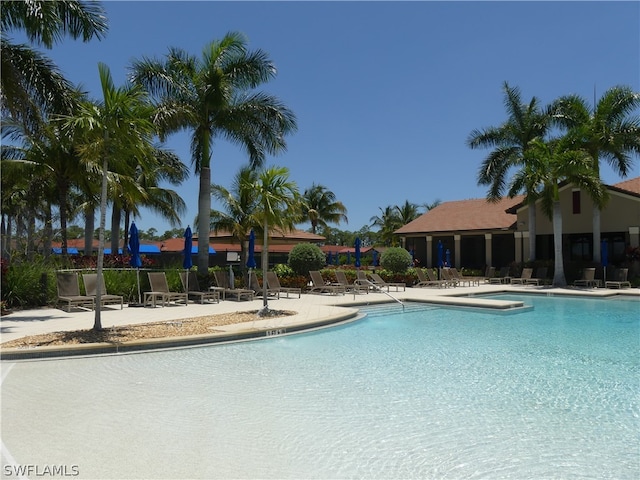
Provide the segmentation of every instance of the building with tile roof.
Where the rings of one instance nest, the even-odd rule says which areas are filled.
[[[435,267],[437,262],[438,243],[442,243],[444,251],[448,250],[452,266],[481,269],[488,265],[497,267],[506,266],[513,262],[522,262],[530,259],[528,217],[528,205],[523,203],[523,196],[504,198],[497,202],[489,202],[485,199],[476,199],[445,202],[397,230],[405,248],[413,251],[422,266]],[[601,214],[601,239],[607,240],[610,262],[615,263],[623,260],[625,249],[640,246],[640,176],[608,187],[610,200]],[[563,184],[560,189],[562,211],[564,260],[569,261],[594,261],[594,250],[592,228],[593,205],[587,194],[570,184]],[[538,201],[536,208],[536,260],[554,259],[552,221],[544,215]]]

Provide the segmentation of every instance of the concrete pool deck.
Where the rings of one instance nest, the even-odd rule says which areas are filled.
[[[85,344],[65,346],[12,349],[0,348],[0,360],[10,361],[93,354],[118,353],[165,348],[172,348],[274,336],[336,324],[358,318],[358,306],[399,301],[428,303],[448,306],[486,308],[504,311],[522,306],[522,302],[514,302],[479,298],[478,295],[504,292],[511,293],[582,296],[605,298],[620,295],[640,298],[640,289],[564,288],[512,285],[482,285],[451,288],[428,287],[424,288],[408,288],[404,291],[385,293],[378,292],[338,295],[303,294],[301,298],[269,299],[269,308],[276,310],[296,311],[295,315],[276,318],[260,319],[250,322],[215,327],[210,334],[196,336],[141,340],[119,344]],[[262,297],[249,301],[222,301],[217,304],[195,304],[148,308],[131,308],[126,306],[121,310],[118,306],[104,307],[101,313],[103,328],[108,329],[128,325],[156,322],[175,322],[196,317],[246,311],[259,310],[263,304]],[[95,312],[75,310],[69,313],[55,307],[29,310],[17,311],[0,319],[0,342],[46,333],[91,329],[93,325]]]

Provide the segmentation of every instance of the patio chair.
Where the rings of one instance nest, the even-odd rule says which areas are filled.
[[[615,280],[605,282],[605,288],[631,288],[631,283],[627,280],[628,272],[628,268],[620,268],[615,270],[614,275]]]
[[[484,277],[477,277],[469,276],[467,277],[459,273],[455,267],[451,267],[449,270],[453,278],[458,281],[459,284],[462,285],[466,282],[468,286],[477,285],[479,286],[481,279],[484,279]]]
[[[599,286],[600,281],[595,279],[596,268],[585,268],[582,274],[582,278],[574,281],[574,286],[583,287],[589,288]]]
[[[456,287],[459,285],[459,281],[454,277],[450,270],[450,268],[443,268],[442,267],[441,272],[442,277],[448,286]]]
[[[157,305],[157,301],[160,300],[163,307],[167,305],[171,302],[177,303],[179,301],[183,301],[186,307],[188,304],[188,294],[184,292],[176,292],[170,290],[167,281],[165,272],[148,272],[148,277],[151,288],[150,292],[144,292],[144,296],[143,307],[149,305],[154,307]]]
[[[536,276],[525,280],[525,285],[544,285],[547,281],[547,267],[539,267],[536,271]]]
[[[367,294],[369,290],[374,290],[378,288],[371,281],[367,276],[366,271],[362,270],[357,270],[356,275],[356,279],[353,284],[359,285],[362,289],[363,286],[367,288]]]
[[[522,272],[520,277],[516,277],[511,279],[511,284],[520,284],[525,285],[527,280],[530,280],[533,273],[533,269],[531,268],[523,268]]]
[[[77,272],[57,272],[56,277],[57,281],[58,303],[67,303],[67,312],[70,312],[72,307],[89,308],[92,310],[95,308],[95,302],[94,297],[80,294],[79,277]]]
[[[312,283],[312,285],[310,288],[309,293],[315,293],[344,294],[345,292],[345,288],[339,285],[333,285],[327,284],[324,280],[320,271],[309,271]]]
[[[400,286],[405,292],[406,288],[406,283],[402,282],[387,282],[381,278],[379,274],[375,273],[370,273],[369,275],[374,285],[379,288],[386,287],[388,292],[390,291],[390,287],[394,287],[396,290],[394,291],[399,291]]]
[[[83,279],[86,295],[94,298],[94,302],[97,298],[97,273],[83,273]],[[103,279],[101,282],[101,297],[100,299],[101,307],[108,304],[120,304],[121,309],[123,309],[123,295],[108,294]]]
[[[195,302],[199,300],[199,303],[203,304],[206,302],[219,303],[220,299],[220,292],[216,290],[202,291],[199,285],[199,280],[195,271],[191,271],[187,272],[179,272],[181,282],[185,293],[187,293],[188,298],[194,298]]]
[[[428,268],[426,271],[426,275],[429,282],[433,285],[437,285],[442,288],[444,288],[448,287],[448,283],[446,280],[442,279],[438,279],[436,275],[433,270],[434,269]]]
[[[510,283],[511,278],[510,276],[509,267],[502,267],[499,272],[497,277],[493,275],[487,278],[487,282],[490,284],[505,284]]]
[[[255,272],[251,271],[249,274],[249,288],[254,291],[255,296],[263,296],[264,292],[263,286],[265,281],[263,277],[263,285],[261,285],[257,276]],[[267,281],[267,296],[269,297],[280,298],[280,291],[271,287]]]
[[[221,291],[223,295],[223,299],[225,299],[229,296],[233,297],[239,301],[243,299],[253,300],[255,294],[253,290],[249,289],[232,288],[229,282],[228,275],[223,271],[219,270],[214,272],[214,279],[219,291]]]
[[[295,287],[285,287],[281,286],[279,279],[276,273],[271,271],[266,272],[266,279],[268,287],[269,288],[285,294],[288,299],[289,294],[297,294],[299,299],[301,296],[301,288]]]
[[[364,292],[368,294],[369,290],[368,286],[357,283],[349,283],[347,279],[346,275],[344,271],[336,270],[334,272],[337,281],[337,285],[344,287],[346,292],[350,292],[349,291],[357,293],[364,290]]]

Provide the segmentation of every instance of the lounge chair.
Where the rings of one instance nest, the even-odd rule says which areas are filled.
[[[97,273],[87,273],[82,275],[86,293],[87,296],[94,297],[94,302],[97,298]],[[108,294],[103,280],[101,283],[101,297],[100,302],[102,306],[109,304],[120,304],[121,309],[123,309],[123,295]]]
[[[365,293],[369,293],[369,288],[367,285],[363,285],[359,283],[349,283],[345,274],[344,271],[336,270],[334,272],[337,281],[337,285],[344,287],[346,292],[352,291],[353,292],[358,293],[363,290]]]
[[[299,299],[301,296],[301,288],[295,287],[285,287],[281,286],[279,279],[276,273],[269,270],[266,275],[266,279],[268,287],[269,288],[285,294],[288,299],[290,293],[293,294],[297,294]]]
[[[539,285],[547,283],[547,267],[539,267],[536,271],[536,276],[525,280],[525,285]]]
[[[596,287],[600,285],[600,281],[595,279],[595,274],[596,268],[585,268],[583,271],[582,278],[574,281],[574,286],[591,288],[589,287]]]
[[[56,277],[57,281],[58,303],[67,303],[67,311],[70,312],[72,307],[89,308],[92,310],[95,308],[95,302],[94,297],[80,294],[79,277],[76,272],[57,272]]]
[[[451,268],[443,268],[442,267],[441,272],[442,277],[448,286],[456,287],[458,286],[460,282],[453,275],[450,269]]]
[[[453,278],[458,281],[459,284],[462,285],[466,282],[468,286],[477,285],[479,286],[481,280],[484,280],[484,277],[477,277],[469,276],[467,277],[459,273],[455,267],[450,267],[450,272]]]
[[[229,296],[234,297],[238,301],[243,299],[253,300],[255,295],[253,290],[247,289],[232,288],[229,282],[227,274],[223,271],[218,270],[214,272],[214,279],[218,290],[222,292],[223,296],[223,299],[225,299]]]
[[[509,267],[502,267],[499,272],[498,276],[490,275],[487,279],[488,283],[493,284],[505,284],[510,283]]]
[[[378,288],[371,281],[367,276],[367,273],[363,270],[357,270],[356,275],[357,275],[354,284],[358,285],[362,288],[363,286],[367,288],[367,294],[369,290],[375,290]]]
[[[254,291],[255,296],[263,296],[264,292],[263,286],[265,280],[263,277],[263,285],[260,285],[260,283],[255,272],[251,271],[249,274],[249,288]],[[280,298],[280,291],[271,287],[267,281],[267,293],[266,291],[268,297]]]
[[[199,281],[196,272],[192,271],[187,272],[180,272],[180,277],[184,292],[187,293],[187,297],[192,297],[197,301],[202,304],[204,304],[206,300],[208,302],[219,303],[220,299],[220,292],[216,290],[202,291],[199,285]]]
[[[631,288],[631,283],[627,280],[628,272],[628,268],[621,268],[616,270],[614,273],[614,278],[617,280],[607,281],[605,283],[605,288]]]
[[[374,285],[379,288],[386,287],[388,292],[390,291],[390,287],[394,287],[398,292],[400,287],[401,288],[406,291],[406,283],[402,282],[387,282],[381,278],[379,274],[375,273],[370,273],[369,275]]]
[[[327,284],[319,271],[309,271],[312,283],[312,285],[310,288],[309,293],[315,293],[344,294],[345,292],[345,288],[339,285],[335,285]]]
[[[167,281],[165,272],[148,272],[148,277],[151,288],[150,292],[144,292],[144,296],[143,307],[149,305],[154,307],[157,305],[157,301],[160,300],[163,307],[167,305],[171,302],[177,303],[178,301],[182,301],[186,307],[188,304],[188,294],[184,292],[176,292],[170,290]]]
[[[533,269],[531,268],[523,268],[522,272],[520,277],[515,277],[511,279],[511,284],[520,284],[525,285],[528,279],[529,280],[530,280],[533,273]]]
[[[449,286],[447,281],[443,279],[438,279],[436,275],[432,269],[428,268],[426,271],[427,278],[431,285],[437,285],[442,288],[445,288]]]

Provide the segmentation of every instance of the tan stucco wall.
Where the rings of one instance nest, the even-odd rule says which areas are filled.
[[[615,192],[610,192],[610,198],[608,204],[601,213],[601,232],[628,232],[630,227],[640,226],[640,198],[625,195]],[[581,205],[580,214],[573,214],[572,193],[574,189],[566,186],[560,193],[562,216],[562,228],[563,234],[582,233],[592,232],[592,219],[593,203],[585,191],[581,191]],[[536,213],[536,235],[542,235],[553,234],[553,228],[552,223],[541,210],[538,201]],[[518,229],[528,231],[528,209],[524,207],[518,211]]]

